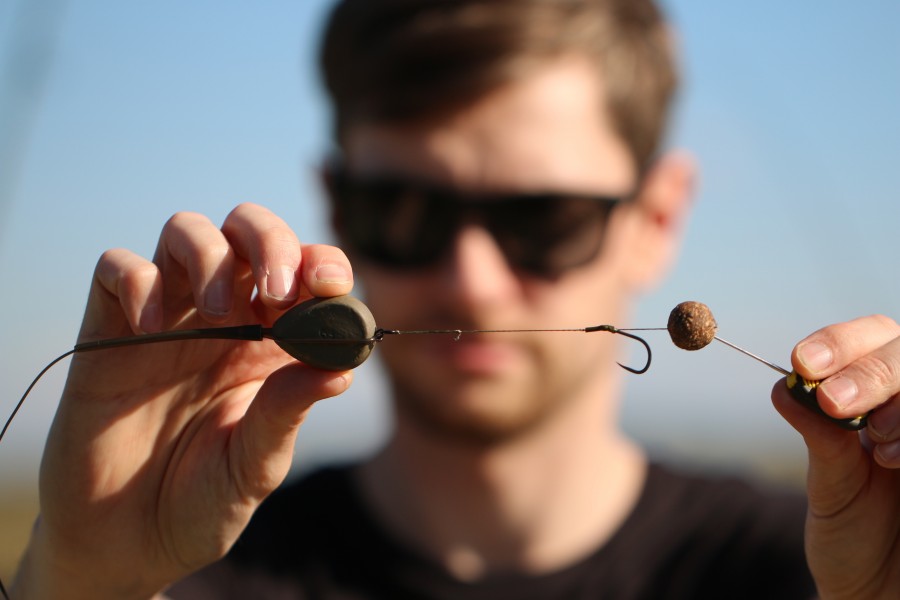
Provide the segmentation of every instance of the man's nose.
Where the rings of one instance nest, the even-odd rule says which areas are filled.
[[[466,308],[480,310],[499,306],[508,301],[518,286],[518,278],[495,239],[484,227],[476,223],[467,223],[460,228],[454,240],[452,251],[445,260],[443,281],[447,288],[445,292]]]

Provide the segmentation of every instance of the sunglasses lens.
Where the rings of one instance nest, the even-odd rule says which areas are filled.
[[[420,268],[432,265],[449,249],[464,216],[486,227],[494,237],[511,267],[537,275],[553,277],[592,260],[599,252],[608,215],[618,199],[575,195],[539,194],[508,196],[473,202],[458,198],[453,192],[419,186],[402,180],[376,179],[369,180],[334,177],[332,186],[338,228],[350,251],[390,268]]]
[[[454,232],[455,221],[451,203],[439,197],[433,192],[422,190],[401,181],[337,181],[334,186],[339,230],[352,250],[376,262],[395,268],[412,268],[426,266],[436,261],[446,248]]]
[[[618,201],[611,199],[575,196],[542,195],[486,205],[489,215],[487,225],[511,264],[526,271],[547,276],[556,276],[567,270],[584,264],[596,257],[602,247],[603,233],[611,208]]]

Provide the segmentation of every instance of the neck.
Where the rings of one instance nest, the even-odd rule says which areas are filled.
[[[597,549],[617,530],[636,502],[643,483],[646,461],[636,446],[617,432],[608,404],[593,394],[535,429],[507,442],[478,446],[428,434],[398,414],[396,432],[385,450],[363,468],[361,478],[365,495],[382,521],[398,538],[436,560],[460,579],[475,580],[490,572],[507,571],[545,573],[567,566]],[[604,398],[611,400],[617,390],[604,389]],[[613,381],[604,387],[617,387]]]

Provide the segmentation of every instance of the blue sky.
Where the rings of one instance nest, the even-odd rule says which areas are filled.
[[[163,222],[177,210],[197,210],[220,222],[232,206],[247,199],[273,207],[308,241],[329,241],[313,170],[329,147],[329,114],[317,81],[314,52],[328,1],[118,3],[81,0],[13,0],[0,5],[0,271],[4,282],[0,306],[0,414],[6,415],[41,366],[73,345],[94,264],[104,249],[123,245],[149,256]],[[679,31],[686,77],[669,144],[692,151],[702,169],[697,201],[680,262],[666,283],[642,300],[634,325],[664,326],[669,310],[682,299],[700,300],[712,306],[723,337],[785,366],[795,341],[825,324],[877,312],[900,317],[896,229],[900,222],[900,40],[896,34],[900,5],[890,0],[795,2],[760,0],[751,3],[669,0],[664,3]],[[662,455],[708,460],[711,454],[741,466],[782,454],[786,460],[802,458],[802,444],[773,411],[767,398],[776,374],[720,344],[694,354],[676,350],[664,335],[651,337],[656,362],[647,375],[630,378],[623,416],[625,428]],[[386,421],[382,382],[375,362],[361,367],[353,390],[342,398],[319,405],[304,430],[299,449],[307,463],[377,443]],[[32,473],[67,368],[63,363],[37,387],[0,449],[0,478]],[[35,61],[30,47],[48,51],[48,62]]]

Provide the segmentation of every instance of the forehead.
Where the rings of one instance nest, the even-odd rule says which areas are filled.
[[[345,154],[349,167],[358,172],[406,174],[472,190],[511,189],[564,189],[625,191],[634,184],[635,170],[626,145],[617,133],[606,109],[602,81],[588,61],[575,58],[563,58],[545,65],[526,76],[494,91],[472,104],[443,119],[412,123],[362,124],[348,128],[345,138]]]

